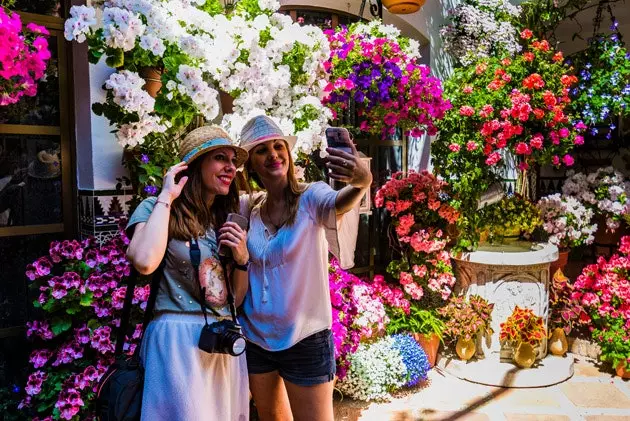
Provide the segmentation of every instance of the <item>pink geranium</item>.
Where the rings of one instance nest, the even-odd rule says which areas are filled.
[[[23,96],[34,96],[37,92],[37,82],[44,77],[47,63],[51,56],[46,38],[50,33],[43,27],[30,22],[23,30],[20,15],[0,7],[0,107],[16,103]]]

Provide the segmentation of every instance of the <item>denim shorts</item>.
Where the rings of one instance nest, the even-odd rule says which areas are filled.
[[[309,336],[288,349],[280,351],[268,351],[248,341],[246,350],[247,362],[249,374],[262,374],[277,371],[282,378],[299,386],[312,386],[333,381],[336,370],[334,344],[331,330],[327,329]]]

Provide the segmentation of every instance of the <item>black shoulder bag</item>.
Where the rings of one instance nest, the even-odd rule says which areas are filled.
[[[140,350],[145,330],[153,315],[153,311],[165,262],[163,258],[158,268],[152,275],[150,293],[144,315],[141,337],[133,354],[130,358],[125,357],[122,353],[125,340],[125,336],[128,329],[132,302],[135,287],[139,273],[132,267],[124,302],[120,324],[117,334],[117,341],[114,355],[116,359],[98,383],[96,398],[96,415],[102,421],[135,421],[140,420],[144,379],[144,369],[140,361]]]

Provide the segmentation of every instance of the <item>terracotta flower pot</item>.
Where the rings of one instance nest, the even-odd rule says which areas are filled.
[[[431,367],[434,367],[437,359],[437,355],[440,343],[439,337],[435,334],[428,334],[413,333],[412,335],[416,341],[423,349],[427,355],[428,361]]]
[[[565,355],[568,350],[568,342],[564,330],[561,328],[555,328],[553,331],[548,343],[548,348],[550,352],[554,355],[561,356]]]
[[[536,359],[537,353],[536,349],[530,344],[525,342],[521,342],[516,349],[514,356],[514,361],[519,367],[524,368],[530,368],[534,363]]]
[[[460,337],[456,344],[456,350],[457,354],[462,360],[466,361],[470,359],[474,356],[476,349],[474,339],[465,339],[464,337]]]
[[[139,75],[145,80],[145,84],[143,88],[151,97],[156,98],[162,86],[161,76],[163,71],[155,67],[144,67],[139,70]]]
[[[569,251],[568,249],[566,250],[560,250],[559,252],[559,256],[558,260],[555,261],[550,264],[550,270],[549,274],[550,276],[550,280],[554,278],[553,277],[557,271],[559,269],[563,271],[564,273],[564,270],[568,262]]]
[[[219,98],[223,114],[229,114],[233,113],[234,103],[234,99],[231,95],[226,92],[222,91],[224,90],[219,90]]]
[[[392,14],[409,14],[417,12],[425,3],[426,0],[383,0],[382,3],[385,8]]]
[[[623,363],[619,363],[616,368],[616,374],[620,377],[624,379],[630,379],[630,366],[628,366],[624,367]]]

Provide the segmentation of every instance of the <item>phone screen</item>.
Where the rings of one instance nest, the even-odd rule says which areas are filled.
[[[342,150],[348,153],[352,154],[352,150],[349,145],[351,141],[348,130],[344,128],[338,127],[330,127],[326,129],[326,135],[327,143],[329,147]]]

